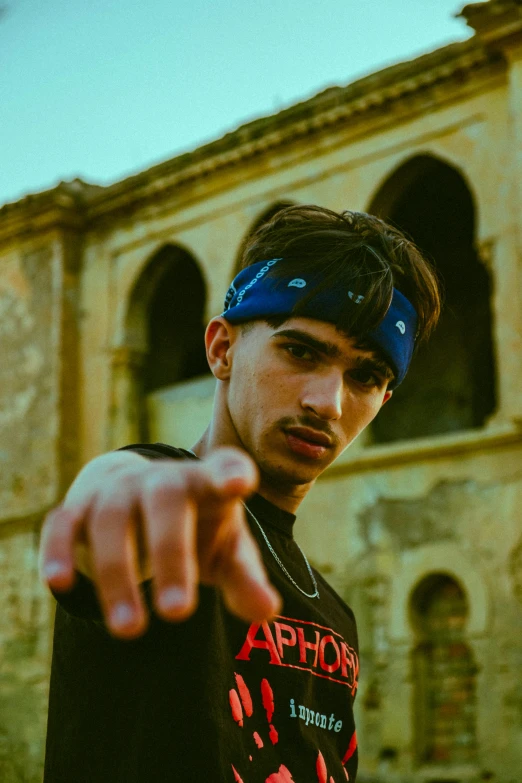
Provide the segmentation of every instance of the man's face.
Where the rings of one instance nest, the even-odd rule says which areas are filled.
[[[236,337],[232,346],[232,363],[227,400],[230,419],[240,444],[250,453],[265,476],[279,483],[298,485],[310,484],[326,469],[373,419],[392,393],[386,389],[390,378],[386,368],[372,352],[356,348],[354,341],[326,322],[301,317],[290,319],[276,329],[261,321],[250,324],[247,329],[236,328]]]

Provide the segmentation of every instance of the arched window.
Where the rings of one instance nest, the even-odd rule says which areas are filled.
[[[491,286],[488,272],[479,260],[474,248],[475,212],[472,196],[464,179],[455,168],[435,158],[425,155],[411,159],[390,176],[374,198],[368,210],[406,231],[421,249],[433,259],[443,280],[445,291],[445,305],[439,326],[427,346],[419,350],[406,379],[394,394],[393,404],[385,406],[372,425],[372,442],[383,442],[438,434],[482,426],[495,407],[495,378],[490,300]]]
[[[465,593],[455,579],[445,573],[434,573],[423,579],[414,591],[411,599],[410,612],[412,621],[418,640],[413,652],[412,659],[415,702],[414,715],[414,732],[417,763],[458,764],[471,763],[476,757],[475,702],[475,668],[470,647],[466,644],[465,627],[468,611]]]
[[[132,379],[126,381],[130,390],[122,392],[123,402],[129,409],[128,413],[121,412],[116,416],[122,419],[126,416],[139,419],[138,430],[142,439],[147,439],[147,424],[144,400],[145,396],[161,388],[190,379],[208,372],[204,343],[206,290],[204,281],[197,263],[191,254],[178,246],[166,245],[154,254],[139,277],[131,294],[126,322],[125,347],[136,357],[128,373],[132,370]]]
[[[273,218],[280,210],[293,205],[293,203],[289,201],[278,201],[267,209],[259,216],[253,222],[241,243],[237,254],[234,269],[234,278],[240,269],[241,260],[247,244],[251,236],[259,227]]]
[[[208,368],[204,347],[204,324],[206,292],[203,279],[196,261],[185,251],[173,246],[166,246],[157,253],[150,263],[162,267],[162,272],[157,278],[147,311],[148,349],[142,371],[144,392],[148,393],[207,372]]]

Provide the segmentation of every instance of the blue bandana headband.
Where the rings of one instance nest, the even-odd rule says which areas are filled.
[[[275,277],[266,273],[282,258],[278,258],[267,261],[260,261],[242,270],[235,278],[226,295],[223,315],[231,324],[283,315],[290,315],[299,301],[308,295],[308,286],[315,281],[301,278]],[[392,389],[399,385],[406,375],[414,349],[417,326],[417,315],[415,309],[405,296],[394,288],[391,303],[385,316],[376,328],[368,333],[368,337],[379,346],[389,361],[396,376],[388,388]],[[339,288],[331,288],[314,295],[298,315],[336,324],[345,308],[347,296],[356,306],[363,297],[355,297],[353,293]]]

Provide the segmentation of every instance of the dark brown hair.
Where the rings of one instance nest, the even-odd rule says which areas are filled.
[[[362,294],[364,298],[356,308],[347,297],[347,306],[338,323],[338,328],[354,337],[363,337],[379,323],[385,315],[391,301],[393,286],[401,291],[416,309],[418,316],[418,344],[426,340],[438,321],[441,305],[441,286],[435,269],[411,240],[398,230],[376,217],[365,213],[350,211],[338,212],[312,205],[298,205],[284,208],[254,232],[245,246],[240,264],[242,269],[260,261],[281,257],[283,261],[273,266],[269,274],[275,277],[293,275],[317,274],[318,283],[311,295],[332,286],[345,286],[356,297]],[[297,306],[292,314],[297,317],[306,302],[306,297]]]

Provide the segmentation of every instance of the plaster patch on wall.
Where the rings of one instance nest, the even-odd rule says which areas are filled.
[[[50,636],[49,627],[52,620],[53,602],[49,594],[40,582],[38,575],[38,533],[36,527],[3,537],[0,541],[0,594],[2,598],[2,611],[0,619],[0,780],[4,783],[37,783],[42,780],[42,771],[49,676]]]
[[[390,545],[399,550],[409,549],[431,543],[456,539],[458,534],[456,527],[462,528],[468,517],[477,523],[491,513],[491,500],[487,497],[494,493],[495,487],[480,485],[476,481],[464,480],[456,482],[443,481],[438,484],[424,497],[416,499],[379,498],[376,503],[366,509],[359,515],[358,520],[361,535],[369,550],[376,550]]]
[[[522,539],[520,539],[519,543],[514,547],[510,555],[509,564],[509,569],[514,595],[521,604],[522,602]]]
[[[0,501],[3,517],[19,516],[31,512],[52,500],[55,449],[57,426],[56,366],[59,359],[56,324],[60,314],[54,291],[52,247],[44,246],[30,252],[13,252],[2,258],[2,277],[0,289],[0,406]]]

